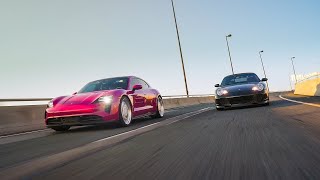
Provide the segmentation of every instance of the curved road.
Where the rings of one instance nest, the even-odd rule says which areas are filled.
[[[127,128],[118,128],[113,125],[102,127],[87,127],[77,128],[65,133],[56,133],[50,130],[21,135],[0,138],[0,179],[20,178],[29,179],[162,179],[263,179],[320,179],[320,108],[286,101],[281,99],[276,96],[272,96],[271,106],[242,108],[217,112],[211,104],[206,104],[169,110],[166,117],[162,119],[141,119],[132,126]]]

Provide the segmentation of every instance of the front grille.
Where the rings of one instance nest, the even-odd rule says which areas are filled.
[[[240,104],[245,103],[243,104],[248,103],[249,103],[253,101],[254,100],[254,96],[243,96],[239,97],[236,97],[228,99],[230,104]]]
[[[237,90],[239,91],[235,91],[230,94],[232,96],[248,96],[252,94],[253,93],[247,90]]]
[[[78,125],[93,124],[102,123],[104,122],[102,118],[100,116],[88,115],[86,116],[79,116],[65,117],[55,118],[51,118],[47,120],[47,125]]]
[[[254,94],[256,95],[241,96],[237,97],[225,98],[216,99],[216,103],[219,105],[231,105],[242,104],[259,103],[265,101],[267,98],[268,97],[267,94]]]

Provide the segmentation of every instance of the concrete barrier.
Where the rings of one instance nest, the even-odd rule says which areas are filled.
[[[183,106],[187,106],[200,104],[209,103],[214,103],[214,97],[212,96],[208,96],[210,97],[196,97],[184,98],[180,98],[164,99],[164,105],[166,109],[169,109]]]
[[[46,105],[29,105],[25,106],[4,106],[0,107],[0,135],[4,135],[17,133],[35,130],[44,129],[46,128],[44,122],[44,114]],[[214,97],[210,97],[202,97],[180,98],[164,99],[164,105],[166,109],[174,108],[177,107],[195,105],[205,103],[214,103]]]
[[[33,130],[44,129],[45,128],[44,119],[44,114],[46,106],[47,105],[35,105],[31,106],[6,106],[0,107],[0,135],[3,135],[15,133],[29,131]]]
[[[296,84],[294,94],[300,95],[313,96],[320,96],[320,77],[318,78],[316,78],[303,81]]]

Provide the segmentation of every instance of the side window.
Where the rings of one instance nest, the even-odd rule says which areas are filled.
[[[132,89],[134,85],[138,85],[136,84],[142,85],[142,89],[147,89],[151,87],[143,80],[135,78],[134,77],[131,81],[130,85],[130,89]]]
[[[133,86],[139,84],[138,80],[136,78],[132,78],[130,83],[130,87],[129,87],[131,91],[133,88]]]
[[[149,87],[149,86],[144,80],[138,79],[140,85],[142,85],[143,89],[148,89]]]
[[[145,85],[146,88],[150,88],[150,86],[147,82],[143,81]]]

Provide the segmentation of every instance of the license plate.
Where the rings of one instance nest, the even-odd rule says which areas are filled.
[[[70,118],[65,118],[61,120],[62,124],[76,124],[78,122],[79,118],[77,117],[68,117]]]

